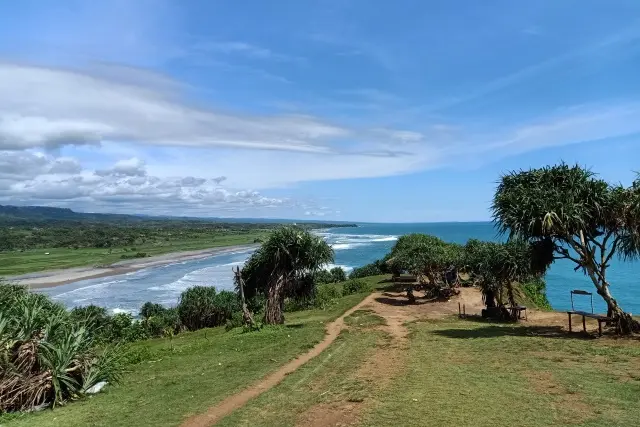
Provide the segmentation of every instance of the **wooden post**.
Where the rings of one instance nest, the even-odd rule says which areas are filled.
[[[568,312],[568,318],[569,328],[569,332],[572,332],[572,321],[571,314],[572,313]]]
[[[582,317],[583,325],[583,331],[586,332],[586,316],[583,315]]]
[[[602,322],[599,318],[598,320],[599,332],[599,336],[602,336]]]
[[[458,302],[459,316],[459,318],[462,318],[461,304],[462,303]]]

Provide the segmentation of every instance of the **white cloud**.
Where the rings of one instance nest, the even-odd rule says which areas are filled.
[[[95,173],[100,176],[107,176],[124,177],[128,176],[132,177],[135,176],[142,177],[146,175],[145,162],[139,159],[134,157],[134,158],[123,160],[118,161],[112,168],[101,170],[97,170]]]
[[[342,127],[327,123],[314,117],[299,115],[263,116],[247,116],[227,114],[192,107],[178,100],[178,94],[169,90],[161,91],[156,87],[136,86],[116,81],[110,81],[73,71],[0,63],[0,149],[18,149],[72,145],[95,144],[105,140],[125,141],[130,140],[153,145],[205,147],[225,146],[258,149],[325,153],[335,151],[328,144],[335,139],[349,136],[351,132]]]
[[[221,187],[222,177],[211,179],[190,176],[162,178],[148,174],[143,162],[136,158],[119,161],[110,168],[100,171],[82,170],[76,160],[63,157],[56,158],[39,152],[19,151],[0,151],[0,202],[25,204],[69,204],[104,207],[108,210],[128,209],[132,211],[142,210],[147,212],[177,215],[203,211],[232,213],[249,210],[254,211],[281,207],[295,208],[297,202],[284,198],[267,197],[256,191]]]

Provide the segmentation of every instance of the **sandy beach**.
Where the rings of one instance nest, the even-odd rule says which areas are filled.
[[[144,258],[120,261],[105,267],[80,267],[67,269],[51,270],[15,276],[4,277],[6,281],[26,286],[35,289],[58,286],[82,280],[124,274],[146,268],[160,266],[190,260],[200,259],[241,250],[256,248],[258,245],[240,245],[171,253]]]

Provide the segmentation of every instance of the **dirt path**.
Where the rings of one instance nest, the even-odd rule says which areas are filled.
[[[458,302],[466,305],[468,312],[482,307],[482,299],[478,289],[463,288],[459,296],[447,302],[426,302],[422,301],[417,304],[408,304],[404,292],[377,292],[370,295],[327,326],[325,338],[311,350],[240,392],[227,398],[209,409],[205,413],[189,417],[181,427],[199,427],[212,426],[220,420],[246,404],[249,400],[258,396],[280,383],[285,377],[313,358],[320,354],[331,345],[345,327],[344,319],[357,310],[369,309],[385,320],[386,324],[380,328],[388,333],[392,341],[390,346],[382,349],[360,368],[357,375],[369,379],[381,388],[398,373],[397,367],[403,366],[402,359],[405,354],[408,332],[405,323],[423,318],[438,318],[458,312]],[[348,425],[356,421],[360,408],[350,402],[343,405],[335,405],[329,408],[323,405],[311,408],[302,416],[300,425],[311,426],[325,426]]]
[[[213,425],[226,416],[235,410],[243,406],[251,399],[256,397],[265,392],[279,383],[288,375],[307,362],[321,353],[334,341],[345,326],[344,319],[355,311],[372,302],[377,294],[372,294],[355,306],[350,309],[337,319],[327,325],[325,338],[320,343],[313,347],[310,351],[291,361],[271,374],[238,393],[227,398],[216,405],[208,409],[205,413],[193,416],[185,421],[182,425],[184,427],[203,427]]]
[[[384,390],[395,377],[402,374],[408,354],[408,331],[406,323],[421,319],[436,318],[458,313],[458,302],[466,305],[467,310],[474,311],[483,308],[481,293],[474,289],[462,288],[459,296],[447,302],[426,302],[420,299],[418,304],[408,304],[405,292],[388,292],[374,293],[372,301],[362,306],[361,310],[370,310],[385,320],[385,325],[376,328],[385,332],[387,336],[387,341],[378,346],[374,354],[362,363],[355,375],[366,383],[368,388],[376,390],[374,394],[384,394]],[[359,425],[363,413],[376,402],[375,398],[361,402],[339,401],[314,405],[301,414],[295,426],[299,427],[319,427]]]

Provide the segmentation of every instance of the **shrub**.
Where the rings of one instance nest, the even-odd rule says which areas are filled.
[[[344,283],[342,294],[344,296],[360,293],[369,292],[371,289],[370,285],[366,282],[361,280],[356,279],[352,279]]]
[[[536,278],[522,284],[521,288],[525,294],[533,303],[536,307],[540,309],[551,310],[552,308],[547,298],[546,293],[546,284],[544,280],[540,278]]]
[[[147,334],[152,337],[158,337],[165,336],[167,332],[175,333],[179,333],[182,328],[182,326],[177,308],[173,308],[167,309],[161,306],[162,310],[156,314],[143,319],[141,323],[143,326]]]
[[[314,282],[317,284],[323,284],[332,283],[334,282],[332,273],[330,271],[326,270],[323,270],[325,269],[317,271],[314,275]]]
[[[379,262],[376,262],[360,267],[353,269],[349,275],[349,279],[355,279],[362,278],[384,274],[380,267]]]
[[[108,335],[110,327],[111,319],[105,308],[93,305],[81,307],[75,307],[70,311],[69,316],[72,321],[80,324],[84,324],[93,340],[97,342],[104,342],[108,341]]]
[[[240,327],[244,325],[242,312],[236,312],[234,313],[233,313],[230,319],[226,321],[225,329],[228,331],[233,329],[237,327]]]
[[[164,313],[168,309],[159,304],[150,302],[146,302],[141,308],[140,312],[140,316],[144,319],[148,319],[155,316],[158,316]]]
[[[120,347],[105,347],[100,351],[95,350],[94,341],[87,325],[88,313],[101,314],[95,307],[88,308],[83,312],[79,310],[71,314],[42,294],[33,294],[14,286],[0,285],[0,413],[25,410],[61,404],[68,400],[80,397],[91,387],[101,381],[118,382],[122,369]]]
[[[317,287],[314,300],[314,307],[324,309],[330,305],[337,299],[341,297],[340,293],[336,287],[332,285],[321,285]]]
[[[347,277],[345,271],[340,267],[335,267],[330,270],[330,273],[332,278],[332,282],[335,283],[342,282],[347,280]]]
[[[223,291],[219,293],[212,287],[196,286],[186,290],[181,294],[179,303],[177,309],[181,322],[188,330],[195,330],[207,327],[213,327],[223,325],[227,320],[231,318],[234,312],[240,310],[240,305],[237,297],[235,293],[227,291]]]

